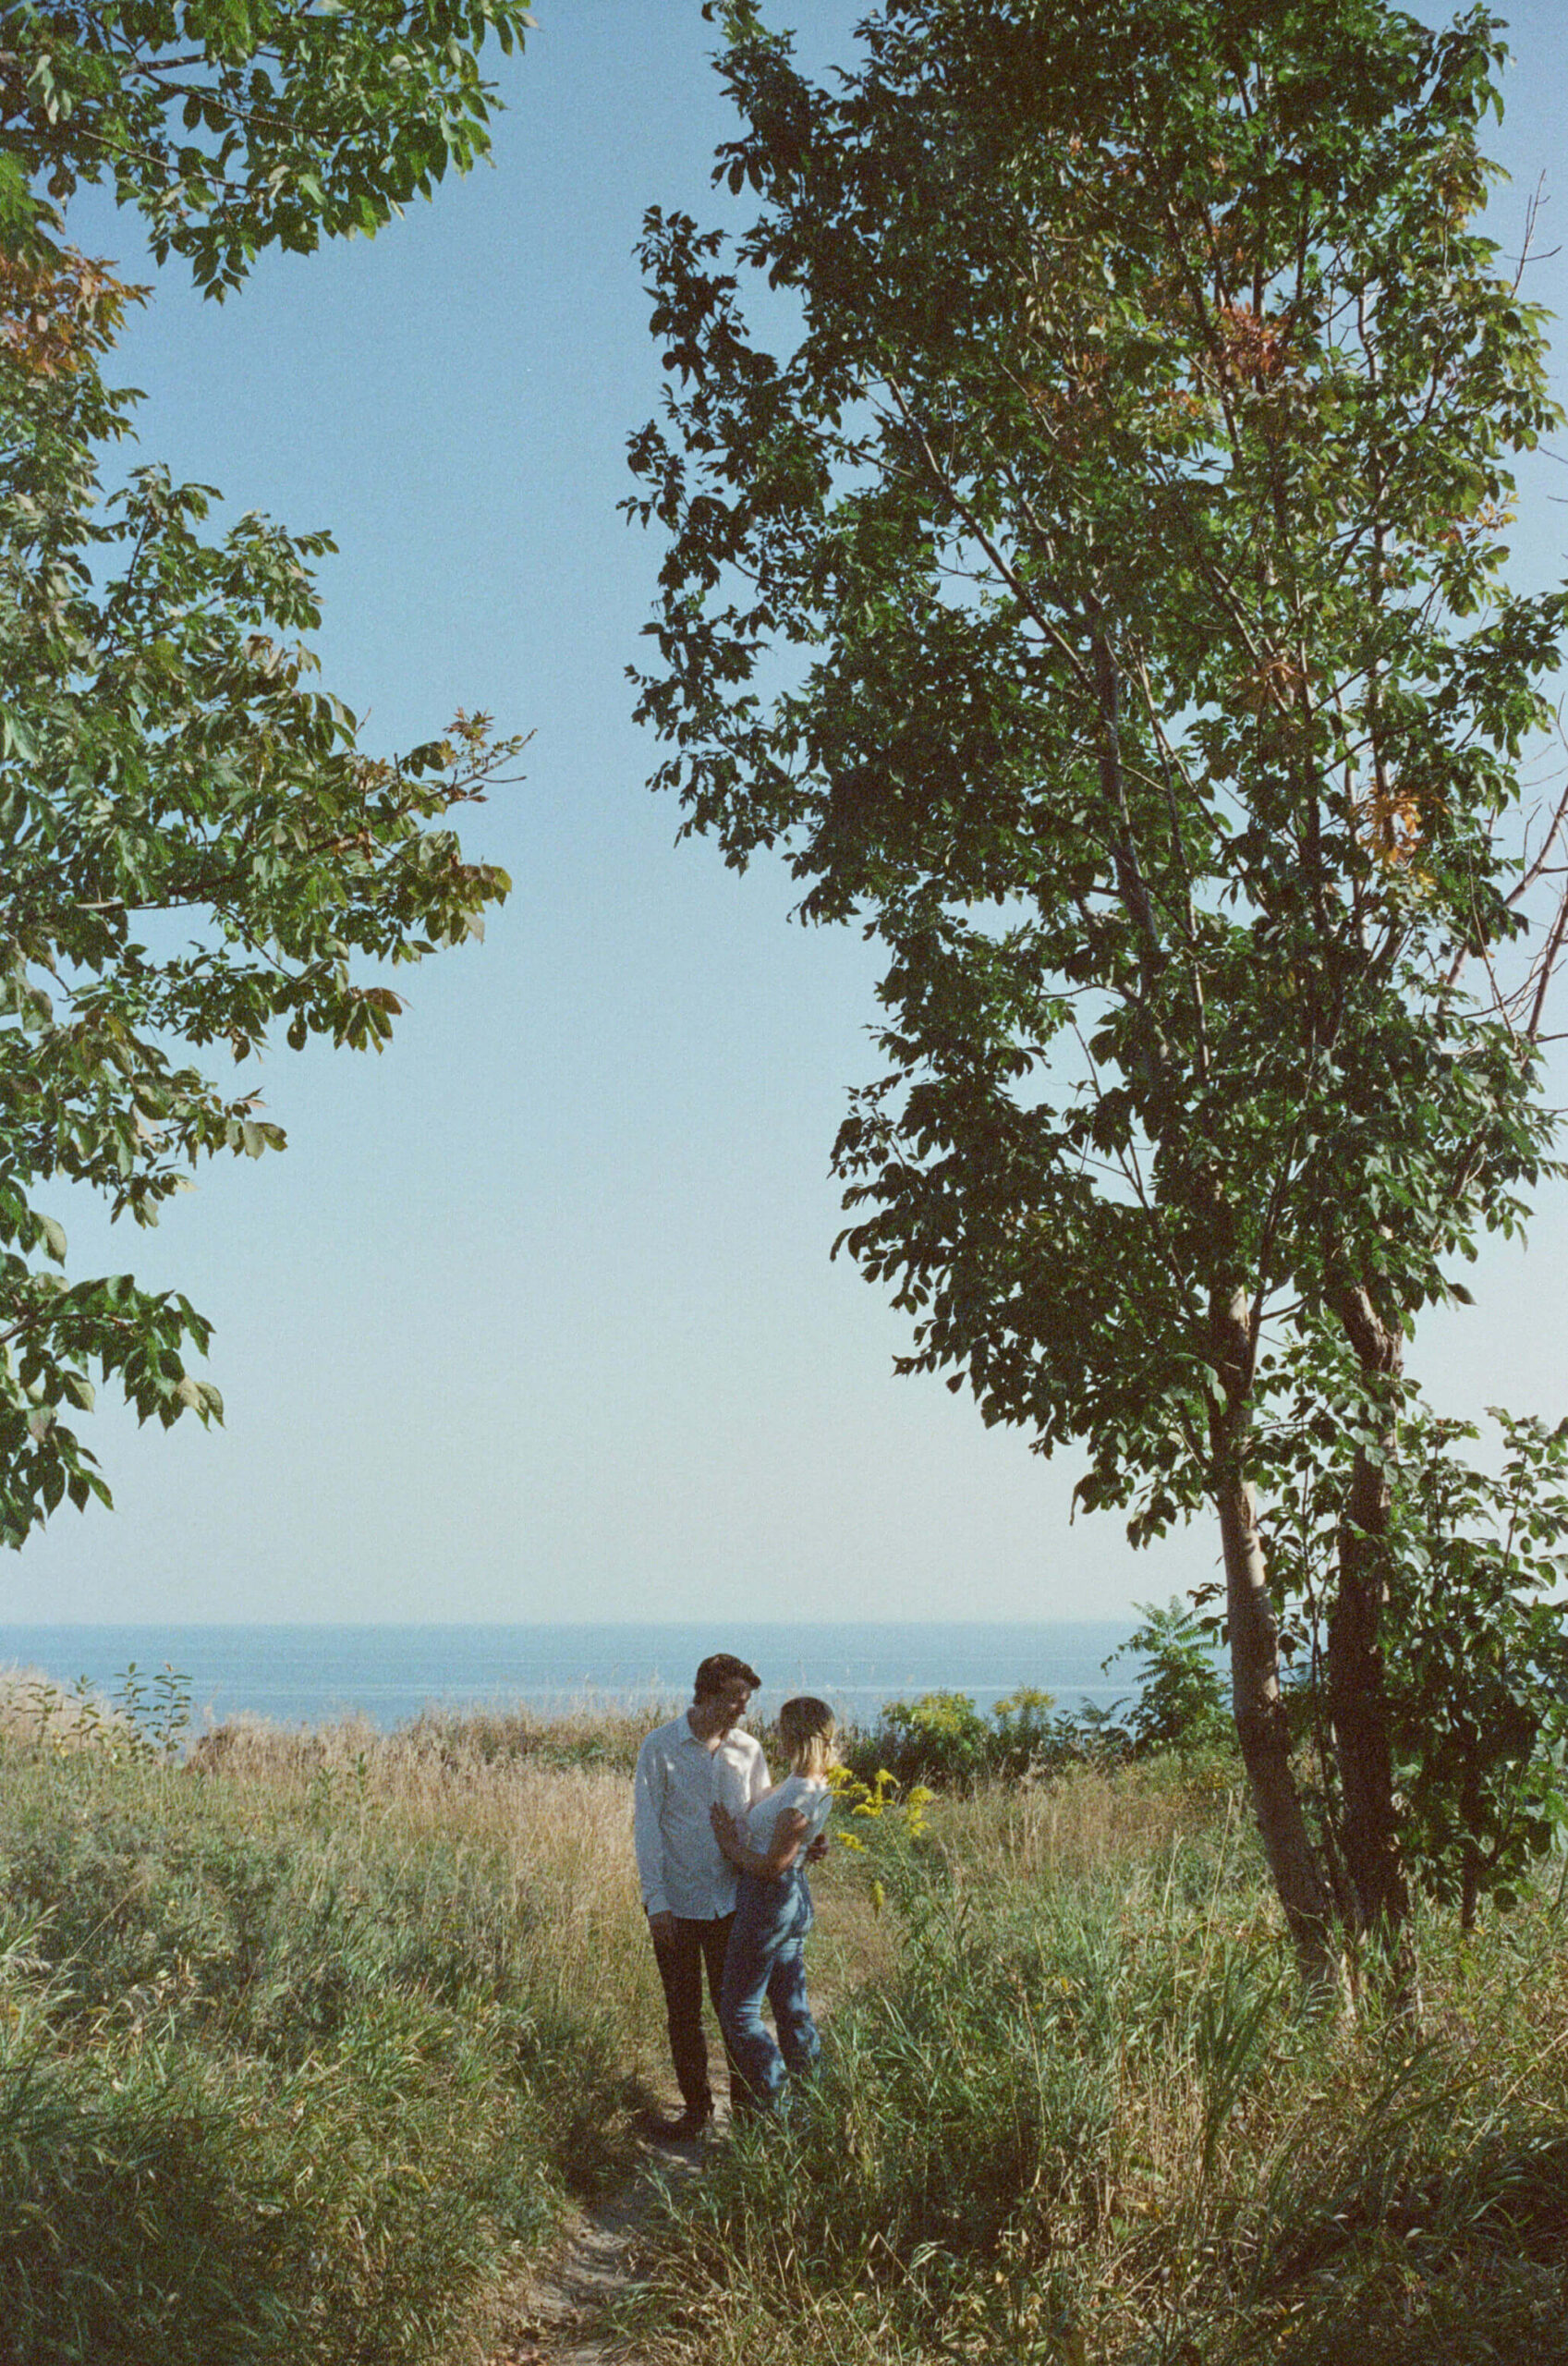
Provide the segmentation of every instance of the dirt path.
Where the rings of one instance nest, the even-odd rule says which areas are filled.
[[[501,2296],[493,2311],[495,2330],[473,2353],[480,2366],[646,2366],[646,2361],[603,2332],[603,2320],[614,2302],[635,2287],[637,2238],[655,2206],[661,2187],[677,2185],[701,2168],[706,2141],[700,2139],[683,2144],[641,2143],[641,2163],[628,2184],[606,2201],[570,2220],[563,2243],[550,2262]],[[813,2012],[820,2028],[825,2028],[836,1995],[848,1986],[841,1964],[830,1954],[820,1994],[813,1967]],[[722,2140],[728,2128],[728,2106],[721,2097],[713,2131]],[[874,1939],[880,1909],[864,1909],[860,1919]],[[666,2108],[678,2109],[678,2098],[665,2097]],[[865,1928],[861,1932],[861,1960],[867,1956]]]
[[[562,2246],[551,2262],[503,2299],[496,2331],[482,2350],[483,2366],[638,2366],[638,2359],[601,2333],[611,2304],[634,2287],[636,2239],[657,2202],[660,2189],[695,2175],[704,2155],[701,2139],[682,2145],[645,2145],[643,2161],[630,2183],[603,2202],[578,2214],[569,2225]]]
[[[603,2319],[615,2301],[636,2287],[637,2238],[655,2207],[660,2187],[676,2185],[700,2169],[706,2146],[701,2139],[681,2145],[641,2144],[641,2162],[629,2182],[604,2202],[574,2217],[553,2260],[498,2298],[492,2310],[492,2331],[467,2354],[476,2366],[647,2366],[644,2358],[621,2347],[603,2331]],[[892,1921],[882,1922],[881,1909],[847,1885],[836,1896],[828,1942],[809,1962],[813,2013],[820,2029],[826,2030],[834,2004],[893,1957]],[[728,2130],[728,2104],[720,2096],[714,2132],[722,2138]],[[664,2096],[666,2109],[678,2109],[679,2097]]]

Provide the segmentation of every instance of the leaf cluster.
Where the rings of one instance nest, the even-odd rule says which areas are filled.
[[[1336,1765],[1327,1740],[1331,1565],[1343,1547],[1349,1466],[1358,1449],[1384,1457],[1392,1513],[1382,1546],[1384,1675],[1388,1724],[1410,1860],[1432,1896],[1461,1906],[1468,1923],[1483,1896],[1512,1907],[1568,1823],[1568,1601],[1563,1592],[1568,1529],[1568,1430],[1492,1409],[1500,1453],[1478,1464],[1468,1454],[1479,1434],[1476,1425],[1435,1415],[1406,1384],[1391,1450],[1386,1406],[1343,1373],[1335,1384],[1343,1416],[1331,1426],[1313,1409],[1319,1389],[1300,1388],[1295,1407],[1302,1428],[1271,1443],[1282,1479],[1263,1522],[1283,1648],[1292,1665],[1291,1709],[1304,1738],[1315,1750],[1331,1858],[1339,1810]]]
[[[155,260],[179,255],[205,292],[220,297],[239,285],[263,246],[311,252],[323,237],[374,232],[405,205],[487,154],[493,89],[480,75],[477,52],[492,35],[504,53],[519,46],[529,19],[521,0],[13,0],[0,14],[0,240],[10,247],[48,233],[55,211],[79,185],[104,182],[147,218]]]
[[[286,1139],[253,1091],[225,1090],[210,1071],[214,1053],[244,1063],[273,1036],[381,1050],[403,1006],[383,972],[474,937],[510,884],[499,867],[466,860],[451,821],[507,774],[522,741],[495,736],[489,715],[459,713],[447,733],[391,760],[363,750],[353,713],[315,684],[316,562],[334,546],[326,533],[294,534],[254,511],[213,532],[214,491],[142,464],[105,496],[103,456],[130,435],[136,396],[107,383],[103,366],[138,290],[60,241],[58,206],[80,182],[104,179],[148,217],[157,257],[179,253],[209,293],[237,285],[261,244],[304,248],[347,227],[372,229],[405,199],[483,153],[489,97],[470,48],[494,30],[509,46],[523,19],[512,0],[396,7],[370,0],[299,7],[255,0],[182,6],[6,7],[0,27],[0,1540],[16,1544],[67,1497],[79,1506],[107,1490],[69,1421],[113,1377],[142,1419],[222,1418],[219,1391],[186,1370],[210,1326],[179,1293],[143,1291],[129,1274],[67,1281],[65,1233],[35,1196],[52,1180],[85,1185],[138,1224],[151,1224],[199,1160],[221,1152],[256,1158]]]

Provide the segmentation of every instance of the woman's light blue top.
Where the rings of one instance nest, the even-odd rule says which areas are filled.
[[[747,1819],[747,1831],[751,1847],[765,1852],[772,1841],[781,1815],[793,1809],[806,1817],[808,1825],[800,1842],[804,1848],[823,1828],[831,1812],[833,1794],[824,1778],[791,1774],[750,1805]]]

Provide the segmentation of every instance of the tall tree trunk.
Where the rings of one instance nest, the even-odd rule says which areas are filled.
[[[1234,1299],[1216,1302],[1213,1311],[1224,1398],[1210,1413],[1214,1498],[1220,1519],[1225,1572],[1234,1714],[1260,1836],[1304,1982],[1313,1989],[1338,1988],[1340,1974],[1332,1896],[1307,1827],[1291,1762],[1289,1730],[1280,1690],[1278,1635],[1246,1458],[1248,1419],[1244,1382],[1246,1356],[1234,1351],[1245,1335],[1244,1302]]]
[[[1329,1621],[1328,1651],[1330,1703],[1343,1803],[1342,1848],[1356,1903],[1359,1933],[1388,1960],[1401,1987],[1413,1983],[1415,1968],[1409,1932],[1410,1902],[1400,1842],[1385,1683],[1381,1626],[1387,1593],[1386,1552],[1391,1492],[1380,1462],[1363,1449],[1358,1450],[1339,1543],[1338,1584]]]
[[[1358,1447],[1339,1537],[1337,1591],[1330,1615],[1328,1644],[1330,1707],[1343,1802],[1342,1847],[1355,1900],[1358,1933],[1387,1966],[1395,2000],[1413,2010],[1419,2005],[1408,1892],[1401,1847],[1384,1671],[1382,1623],[1388,1591],[1388,1540],[1392,1499],[1386,1466],[1395,1445],[1392,1409],[1388,1429],[1376,1452]],[[1366,1377],[1375,1383],[1397,1379],[1403,1360],[1403,1334],[1379,1317],[1365,1289],[1342,1291],[1338,1310]]]

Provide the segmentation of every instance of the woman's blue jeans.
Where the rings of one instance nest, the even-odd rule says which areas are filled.
[[[778,2103],[789,2076],[809,2073],[820,2055],[820,2038],[806,1998],[804,1937],[814,1917],[804,1867],[795,1867],[776,1881],[743,1873],[739,1879],[737,1903],[726,1950],[720,2009],[721,2026],[737,2079],[734,2101],[742,2108],[765,2109]],[[772,2008],[777,2038],[767,2029],[760,2015],[764,1997]]]

